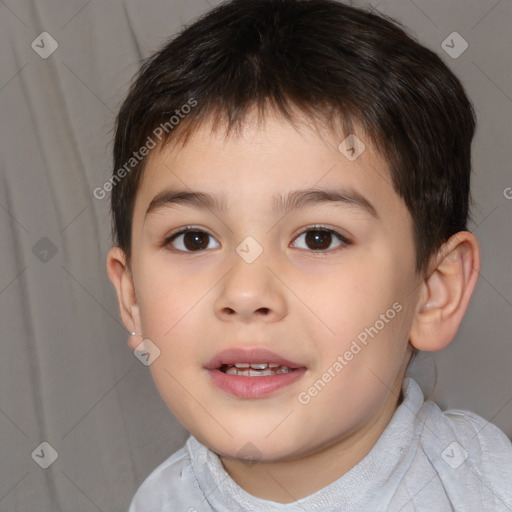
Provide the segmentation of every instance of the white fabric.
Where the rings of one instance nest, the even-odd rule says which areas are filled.
[[[404,399],[378,441],[368,455],[338,480],[309,496],[290,504],[281,504],[257,498],[247,493],[232,480],[224,469],[218,456],[191,436],[183,447],[153,471],[138,490],[128,512],[213,511],[219,512],[250,511],[258,512],[269,511],[347,511],[376,512],[383,511],[418,512],[425,511],[496,512],[512,510],[512,445],[508,438],[496,427],[477,415],[467,411],[455,410],[443,412],[432,402],[424,402],[420,386],[409,376],[403,382]]]

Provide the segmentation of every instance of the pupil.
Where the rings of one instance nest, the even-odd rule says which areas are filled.
[[[194,232],[192,231],[184,234],[184,243],[185,247],[189,250],[197,250],[197,249],[201,250],[206,249],[208,245],[207,234],[199,232]]]
[[[329,247],[331,243],[332,235],[329,233],[324,231],[320,231],[309,231],[306,235],[306,242],[308,246],[312,245],[316,247],[309,247],[315,249],[324,249]]]

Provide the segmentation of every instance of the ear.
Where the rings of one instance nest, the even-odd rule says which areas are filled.
[[[107,257],[106,268],[110,279],[116,290],[120,309],[121,318],[126,328],[129,332],[135,332],[136,336],[130,336],[128,343],[131,349],[135,350],[142,340],[140,335],[141,331],[140,317],[131,270],[126,258],[124,251],[118,247],[114,247],[109,250]]]
[[[415,348],[425,351],[435,351],[443,349],[453,340],[463,318],[480,273],[480,253],[478,243],[474,235],[465,231],[457,233],[444,243],[433,259],[433,263],[422,283],[416,310],[411,329],[409,341]]]

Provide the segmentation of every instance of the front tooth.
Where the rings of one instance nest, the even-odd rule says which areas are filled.
[[[249,368],[250,366],[250,364],[246,363],[237,363],[234,365],[238,368]]]
[[[249,377],[258,377],[269,376],[277,374],[283,374],[288,373],[292,370],[288,367],[284,366],[279,366],[279,368],[268,368],[261,370],[257,370],[252,368],[240,368],[240,369],[235,366],[231,366],[226,369],[225,373],[229,375]]]
[[[268,364],[269,368],[277,368],[282,365],[275,363],[270,363]]]
[[[257,370],[263,370],[267,368],[267,363],[251,363],[250,366],[252,369]]]
[[[264,370],[259,370],[255,371],[249,370],[249,376],[252,377],[258,377],[269,376],[274,375],[274,371],[270,369],[266,369]]]

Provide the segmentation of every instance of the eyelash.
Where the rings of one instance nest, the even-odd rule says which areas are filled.
[[[320,254],[333,252],[352,244],[352,241],[335,230],[319,225],[314,226],[311,226],[297,235],[293,241],[297,240],[300,237],[310,232],[318,232],[325,234],[333,235],[341,244],[333,249],[301,249],[306,250],[314,254]],[[198,227],[192,226],[187,226],[179,231],[171,234],[165,238],[162,244],[163,247],[171,247],[170,250],[180,253],[189,253],[202,252],[208,249],[203,249],[195,251],[178,249],[172,247],[172,242],[180,236],[191,232],[206,235],[211,238],[214,239],[212,235],[206,231]]]

